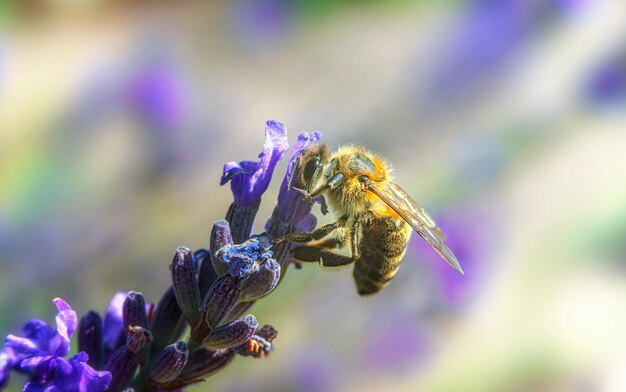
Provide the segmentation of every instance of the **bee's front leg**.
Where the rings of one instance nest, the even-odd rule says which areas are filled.
[[[300,243],[309,242],[315,240],[319,240],[327,236],[332,233],[340,227],[340,223],[334,222],[322,226],[312,231],[308,232],[296,232],[290,233],[280,237],[274,238],[273,241],[275,243],[279,243],[285,241],[296,242]]]

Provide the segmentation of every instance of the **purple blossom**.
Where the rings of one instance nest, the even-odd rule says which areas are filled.
[[[127,292],[117,292],[111,300],[104,318],[103,337],[104,344],[107,350],[112,351],[117,347],[120,340],[120,336],[123,331],[123,306],[128,294]]]
[[[223,185],[230,181],[235,203],[245,206],[251,206],[258,200],[268,187],[275,167],[277,163],[282,157],[288,147],[287,136],[287,132],[284,124],[274,120],[270,120],[266,122],[264,147],[256,162],[251,161],[229,162],[224,165],[224,169],[220,184]]]
[[[6,346],[0,353],[0,389],[4,388],[8,384],[9,378],[9,374],[12,368],[17,362],[17,357],[12,349]]]
[[[77,326],[78,320],[75,312],[68,303],[57,297],[54,302],[58,310],[56,318],[56,330],[42,320],[31,320],[23,327],[24,337],[8,335],[5,340],[5,348],[0,358],[4,358],[5,368],[3,374],[7,374],[6,365],[10,366],[21,372],[30,374],[32,380],[24,387],[24,391],[103,391],[107,389],[111,380],[111,373],[103,371],[96,371],[87,364],[88,357],[83,351],[67,359],[63,358],[70,352],[70,339]]]
[[[320,142],[322,136],[320,132],[307,133],[305,132],[300,134],[292,148],[288,165],[287,172],[282,182],[278,197],[278,214],[281,219],[287,222],[296,223],[305,218],[310,213],[313,201],[305,201],[302,196],[301,192],[291,186],[291,176],[297,163],[297,159],[301,156],[304,151],[315,144]],[[322,198],[317,200],[321,202]]]
[[[314,228],[316,223],[316,218],[311,213],[312,206],[314,202],[320,202],[322,213],[326,214],[327,210],[324,200],[321,196],[310,201],[304,200],[301,191],[292,187],[292,177],[299,158],[305,150],[320,142],[322,137],[321,133],[317,132],[309,133],[304,132],[299,135],[291,150],[287,171],[282,181],[278,196],[278,203],[274,210],[271,218],[267,221],[265,228],[269,236],[273,238],[280,237],[297,230],[310,230]],[[293,245],[288,242],[283,242],[273,246],[274,257],[281,265],[281,274],[285,273],[287,265],[294,260],[289,256],[289,252]]]

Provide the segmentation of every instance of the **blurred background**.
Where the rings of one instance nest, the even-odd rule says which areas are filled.
[[[169,263],[176,247],[206,248],[212,221],[223,218],[231,199],[229,187],[218,187],[223,162],[255,158],[262,146],[264,121],[273,118],[286,123],[292,143],[301,131],[320,131],[332,146],[358,142],[393,161],[398,182],[439,221],[467,274],[461,278],[415,237],[399,272],[386,289],[371,298],[357,296],[350,268],[332,273],[313,266],[289,270],[281,286],[252,310],[261,324],[272,323],[280,332],[275,353],[263,360],[237,358],[232,366],[191,390],[234,391],[626,391],[626,144],[626,4],[623,0],[321,1],[258,0],[212,1],[3,0],[0,9],[0,334],[18,331],[24,321],[34,317],[54,321],[53,296],[64,297],[81,314],[92,308],[103,311],[116,290],[138,290],[156,302],[169,284]],[[260,232],[275,203],[277,190],[287,164],[283,159],[263,200],[256,225]]]

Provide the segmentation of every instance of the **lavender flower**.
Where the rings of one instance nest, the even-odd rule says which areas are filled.
[[[256,162],[251,161],[229,162],[224,165],[224,173],[221,179],[220,185],[223,185],[230,181],[235,203],[245,206],[251,206],[258,200],[268,187],[276,164],[282,157],[288,146],[287,139],[287,132],[284,124],[274,120],[270,120],[266,122],[264,147]]]
[[[172,282],[156,306],[146,302],[142,294],[134,291],[116,293],[103,318],[92,309],[80,319],[78,339],[79,348],[84,351],[68,359],[63,358],[69,351],[69,339],[79,323],[76,314],[63,300],[54,300],[59,310],[56,331],[41,321],[33,320],[24,328],[25,338],[8,335],[5,349],[0,353],[0,389],[8,383],[8,371],[13,369],[30,374],[32,380],[24,390],[69,391],[123,391],[129,388],[138,392],[181,389],[202,380],[225,367],[237,356],[260,358],[268,355],[278,334],[275,328],[267,324],[259,329],[257,320],[252,314],[244,315],[258,299],[270,293],[277,285],[288,264],[289,242],[273,246],[272,238],[298,230],[311,230],[317,222],[311,212],[312,202],[304,200],[298,191],[289,187],[290,175],[298,157],[302,152],[320,140],[321,134],[301,134],[292,150],[287,174],[284,179],[272,217],[267,224],[268,232],[250,237],[250,231],[263,194],[269,185],[275,166],[288,146],[285,126],[275,120],[266,123],[266,140],[258,162],[226,163],[222,184],[230,181],[234,199],[224,220],[215,222],[210,238],[209,250],[201,249],[194,252],[184,247],[177,248],[170,267]],[[180,340],[188,328],[189,340]]]
[[[326,210],[323,198],[319,198],[309,201],[304,200],[300,191],[291,186],[300,184],[292,184],[292,180],[291,176],[293,172],[298,159],[306,149],[321,141],[322,136],[319,132],[314,132],[310,134],[305,132],[299,135],[291,151],[287,172],[282,182],[278,197],[278,203],[273,212],[272,216],[265,226],[268,235],[273,238],[280,237],[300,229],[306,229],[302,226],[306,226],[309,230],[315,225],[316,221],[315,217],[310,213],[314,202],[317,201],[322,205],[322,211],[324,214]],[[273,253],[275,258],[281,265],[283,276],[289,261],[288,254],[291,247],[290,242],[283,242],[273,247]]]
[[[0,353],[0,389],[5,387],[9,381],[9,375],[12,368],[17,362],[17,357],[12,349],[6,346]]]
[[[310,213],[313,202],[304,200],[300,191],[297,190],[292,187],[293,175],[297,160],[305,150],[320,142],[322,137],[321,133],[317,132],[310,133],[303,133],[299,135],[291,151],[290,158],[287,169],[287,174],[284,178],[279,192],[277,210],[280,218],[284,221],[290,222],[295,224],[306,217]]]
[[[253,222],[259,207],[262,195],[268,187],[276,164],[282,157],[288,146],[286,129],[282,123],[272,120],[266,122],[264,147],[257,162],[246,161],[238,162],[229,162],[224,165],[224,172],[220,184],[223,185],[230,181],[234,200],[229,209],[225,218],[230,224],[230,230],[231,238],[234,243],[242,243],[249,238]]]
[[[31,381],[24,386],[24,391],[103,391],[107,389],[111,381],[111,373],[104,371],[96,371],[87,363],[88,357],[83,351],[67,359],[65,357],[70,351],[70,339],[78,323],[76,314],[70,306],[60,298],[56,298],[54,302],[58,310],[56,321],[57,326],[56,330],[41,320],[31,320],[23,327],[24,337],[8,335],[5,340],[5,348],[0,358],[0,368],[3,372],[3,380],[6,384],[7,369],[12,368],[20,372],[30,375]]]
[[[117,292],[111,300],[104,318],[103,335],[103,344],[106,350],[110,352],[117,346],[123,332],[123,305],[127,297],[128,293],[124,292]]]

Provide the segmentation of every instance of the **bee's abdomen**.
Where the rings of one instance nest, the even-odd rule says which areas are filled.
[[[374,294],[386,286],[396,273],[405,253],[409,237],[412,230],[404,221],[400,221],[388,216],[384,216],[372,220],[362,228],[362,235],[360,248],[361,256],[355,263],[353,274],[357,286],[358,294],[363,295]]]

